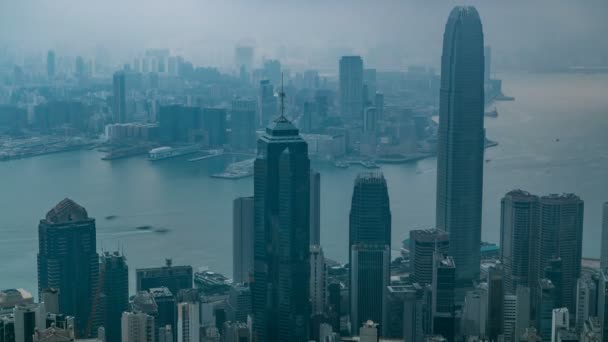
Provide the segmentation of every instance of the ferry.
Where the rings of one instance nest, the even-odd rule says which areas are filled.
[[[338,168],[348,168],[349,166],[350,165],[346,162],[342,161],[336,161],[335,163],[334,161],[334,166]]]
[[[148,153],[148,159],[152,161],[161,160],[196,153],[200,151],[200,145],[189,145],[191,146],[177,147],[173,148],[173,147],[166,146],[152,149]]]
[[[497,117],[498,115],[497,109],[495,108],[490,111],[486,112],[484,112],[484,116],[489,117]]]

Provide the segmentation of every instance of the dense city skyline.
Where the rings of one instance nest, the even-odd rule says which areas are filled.
[[[589,5],[538,2],[527,9],[545,9],[548,16],[570,11],[572,27],[561,38],[573,42],[565,54],[547,35],[545,26],[524,39],[515,39],[531,23],[523,3],[456,6],[447,3],[415,6],[406,2],[372,6],[364,1],[354,1],[351,13],[335,17],[334,24],[354,27],[347,35],[339,29],[310,43],[310,35],[324,28],[326,17],[345,8],[337,3],[327,4],[308,34],[298,22],[320,5],[254,3],[209,6],[210,13],[232,10],[234,22],[247,10],[275,9],[275,27],[298,13],[293,29],[266,34],[265,24],[249,31],[250,38],[220,42],[213,39],[243,34],[234,25],[210,40],[203,35],[211,56],[202,59],[178,44],[191,45],[189,35],[165,47],[141,48],[152,41],[123,22],[98,35],[94,54],[89,41],[80,43],[78,52],[56,41],[49,47],[35,41],[16,47],[14,39],[29,31],[0,34],[0,102],[0,173],[9,169],[3,201],[10,205],[30,196],[33,204],[49,190],[58,198],[42,212],[30,209],[16,226],[38,219],[37,229],[15,229],[10,208],[0,220],[0,245],[6,268],[0,267],[0,342],[295,342],[569,341],[592,342],[608,340],[608,205],[604,173],[608,103],[593,104],[589,95],[608,90],[608,50],[581,41],[583,31],[590,42],[602,27]],[[574,92],[583,105],[565,106],[570,122],[559,116],[545,116],[539,129],[513,110],[521,100],[511,95],[511,78],[498,78],[513,69],[542,71],[525,76],[543,81],[552,76],[564,85],[577,76],[595,87]],[[420,15],[410,23],[425,34],[413,38],[408,30],[397,48],[393,32],[362,43],[384,29],[399,31],[391,11],[417,9]],[[24,161],[56,160],[60,171],[43,170],[58,178],[76,168],[80,175],[46,185]],[[169,13],[183,12],[183,20],[157,37],[160,42],[176,28],[187,28],[202,4],[185,1],[170,8]],[[533,90],[523,96],[523,112],[554,108]],[[79,197],[100,199],[122,210],[90,215],[100,204],[85,207]],[[123,28],[125,35],[111,52],[101,45],[107,33]],[[119,194],[114,194],[94,174],[101,170],[112,172]],[[162,199],[170,206],[141,213],[128,208]],[[131,177],[118,177],[121,169],[138,162],[144,167]],[[13,187],[11,174],[29,177],[27,189]],[[598,115],[593,123],[572,119],[572,112]],[[115,227],[116,247],[104,245],[109,226]],[[421,217],[424,227],[401,219],[403,212]],[[100,163],[69,162],[68,156],[90,156]],[[511,124],[508,134],[494,136],[496,123]],[[46,32],[50,38],[87,16]],[[153,19],[164,6],[135,13]],[[301,31],[300,43],[285,47],[292,33]],[[231,266],[203,268],[200,263],[215,260]],[[559,172],[578,159],[578,173]],[[506,159],[528,166],[500,169]],[[584,247],[593,244],[600,258],[590,258]],[[19,247],[22,241],[37,241],[36,250]],[[193,194],[206,196],[210,201],[186,201]],[[28,0],[12,8],[20,13],[31,5]],[[403,179],[430,179],[404,187]],[[543,147],[554,149],[553,160],[540,152]],[[505,31],[505,18],[521,24]],[[370,28],[356,22],[364,11]],[[36,285],[20,279],[35,272]],[[59,0],[46,17],[67,5]],[[520,154],[504,154],[518,142]],[[96,27],[93,19],[76,36]],[[278,32],[289,38],[267,43]],[[487,221],[488,206],[500,212]],[[309,57],[328,44],[331,48],[314,58]],[[553,128],[562,119],[569,132]],[[138,36],[129,50],[119,46]],[[593,158],[582,155],[590,147],[596,148]],[[423,45],[404,55],[404,46]],[[542,140],[530,140],[530,126]],[[541,97],[535,108],[526,98]],[[487,189],[501,194],[487,200]],[[519,180],[504,175],[522,173]],[[440,51],[433,45],[443,37]],[[556,85],[541,81],[540,88]],[[106,11],[92,6],[85,11]],[[187,222],[194,212],[199,219]],[[518,43],[504,43],[507,36]]]

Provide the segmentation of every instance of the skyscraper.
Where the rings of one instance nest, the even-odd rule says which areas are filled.
[[[14,318],[14,330],[15,338],[14,342],[32,342],[34,334],[36,330],[43,330],[46,328],[45,323],[45,313],[44,306],[40,304],[35,304],[20,304],[15,307],[13,312]]]
[[[384,307],[387,302],[387,287],[390,283],[390,248],[388,244],[359,243],[351,246],[350,297],[350,312],[351,326],[354,335],[358,335],[358,328],[369,319],[382,325],[383,321]]]
[[[310,163],[307,144],[299,134],[298,129],[284,117],[281,109],[281,115],[267,128],[265,133],[258,141],[257,156],[254,163],[254,207],[255,211],[254,254],[254,281],[252,285],[253,305],[253,329],[254,339],[267,342],[282,341],[308,341],[310,306],[308,298],[310,270],[309,258],[310,238],[309,210],[310,200]],[[280,92],[282,110],[284,93]]]
[[[56,69],[56,62],[55,53],[53,50],[49,50],[47,54],[47,75],[49,80],[51,80],[55,77]]]
[[[200,312],[199,303],[195,302],[184,302],[177,305],[178,318],[177,321],[177,342],[200,342]]]
[[[236,283],[249,283],[250,277],[253,271],[253,264],[254,228],[254,197],[241,197],[234,200],[233,205],[233,281]]]
[[[121,318],[122,342],[154,342],[154,330],[155,330],[153,317],[142,312],[123,312]]]
[[[253,149],[255,141],[256,102],[252,100],[237,98],[232,101],[230,124],[231,130],[231,147],[235,150],[240,151]]]
[[[387,183],[382,173],[361,173],[356,177],[352,196],[349,220],[349,252],[353,245],[359,243],[367,243],[388,245],[390,250],[391,240],[391,214]]]
[[[118,341],[121,337],[121,316],[123,312],[128,310],[129,300],[128,268],[125,257],[117,251],[113,253],[106,252],[101,255],[99,268],[100,266],[101,292],[104,294],[97,300],[103,301],[102,305],[103,311],[103,325],[105,329],[105,336],[108,341]]]
[[[557,308],[556,301],[559,295],[556,293],[555,288],[551,280],[544,278],[539,279],[535,308],[536,314],[536,324],[538,329],[538,333],[541,337],[543,341],[547,341],[551,340],[552,315],[553,309]]]
[[[422,230],[410,230],[410,262],[412,281],[416,282],[423,285],[432,283],[433,272],[434,254],[436,251],[446,254],[449,248],[449,238],[446,232],[436,229],[426,229]]]
[[[441,335],[450,342],[454,342],[455,320],[455,281],[456,267],[452,258],[435,252],[434,257],[433,271],[432,290],[432,330],[433,334]]]
[[[119,71],[113,74],[113,112],[112,117],[114,123],[123,123],[127,122],[126,93],[126,76],[123,71]]]
[[[539,270],[543,270],[550,265],[550,261],[555,258],[561,259],[561,280],[559,290],[560,305],[567,308],[570,313],[576,313],[576,303],[575,292],[577,280],[580,276],[581,270],[583,218],[584,202],[577,196],[572,194],[542,196],[540,200],[540,238],[540,245]]]
[[[268,80],[262,80],[259,85],[258,106],[258,124],[262,126],[266,126],[276,117],[277,111],[277,101],[274,95],[274,88],[272,83]]]
[[[44,219],[40,220],[39,229],[38,278],[39,296],[45,288],[55,288],[60,291],[59,302],[59,309],[62,314],[76,317],[75,328],[76,336],[87,337],[96,333],[97,313],[94,305],[99,285],[99,258],[96,252],[96,231],[95,220],[89,217],[85,209],[70,199],[66,198],[49,211]]]
[[[321,179],[320,172],[311,169],[310,176],[310,245],[320,245],[320,207],[321,203],[320,188]]]
[[[488,311],[487,330],[487,334],[490,340],[497,340],[499,335],[503,335],[504,311],[504,299],[505,301],[503,282],[503,269],[501,264],[497,264],[491,267],[488,271],[487,281],[488,285]]]
[[[456,265],[456,288],[466,288],[472,286],[472,281],[478,279],[480,266],[481,220],[482,204],[483,166],[484,144],[484,75],[483,36],[481,20],[475,7],[455,7],[451,12],[445,28],[441,69],[441,79],[438,142],[436,227],[450,233],[450,253]]]
[[[209,147],[213,148],[222,147],[225,142],[226,128],[226,109],[222,108],[203,108],[201,114],[201,120],[200,125],[202,129],[206,132],[208,139],[208,143]]]
[[[501,261],[504,266],[505,290],[513,295],[518,285],[529,287],[538,282],[537,261],[539,238],[539,197],[521,190],[514,190],[506,194],[501,201],[501,230],[500,243]]]
[[[325,260],[322,248],[317,245],[310,245],[310,288],[311,312],[313,315],[318,314],[323,314],[325,310],[327,294],[326,292],[327,286],[327,273]]]
[[[601,268],[604,269],[608,267],[608,202],[603,203],[603,214],[602,227],[601,248]]]
[[[177,309],[175,295],[166,287],[150,288],[149,291],[151,297],[156,305],[156,313],[153,315],[155,327],[155,339],[159,340],[162,333],[167,334],[167,327],[170,327],[169,331],[172,336],[171,342],[175,340],[174,336],[177,331]]]
[[[363,112],[363,61],[360,56],[344,56],[340,59],[339,66],[339,85],[340,107],[341,114],[343,118],[361,120]]]

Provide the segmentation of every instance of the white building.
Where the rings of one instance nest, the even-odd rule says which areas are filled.
[[[142,312],[123,312],[121,320],[122,334],[122,342],[154,342],[154,319],[153,317]]]
[[[177,305],[178,316],[177,327],[177,342],[200,342],[200,307],[199,303],[184,302]]]
[[[503,305],[503,330],[504,338],[505,342],[518,341],[518,339],[514,336],[515,328],[517,317],[517,296],[515,295],[508,294],[504,296]]]
[[[557,342],[558,335],[558,331],[564,327],[567,331],[569,328],[569,313],[567,308],[559,308],[557,309],[553,309],[552,318],[552,325],[551,342]]]
[[[44,305],[38,304],[20,304],[15,306],[13,311],[14,317],[14,326],[15,342],[23,342],[30,341],[36,330],[44,330],[46,327],[46,314],[44,309]]]

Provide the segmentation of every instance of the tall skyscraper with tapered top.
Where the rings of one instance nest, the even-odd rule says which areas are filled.
[[[98,296],[99,276],[99,257],[96,251],[96,229],[95,220],[89,217],[85,209],[70,199],[66,198],[49,211],[44,219],[40,220],[39,229],[38,278],[39,295],[47,288],[54,288],[59,290],[59,311],[63,314],[75,317],[75,331],[77,337],[87,337],[96,334],[98,321],[96,296]]]
[[[254,163],[254,279],[252,284],[253,328],[254,340],[267,342],[284,341],[308,341],[310,308],[309,298],[310,270],[309,258],[310,232],[309,218],[310,192],[310,161],[308,157],[308,145],[300,135],[298,130],[283,114],[284,93],[281,89],[281,115],[267,128],[265,133],[258,141],[257,156]]]
[[[472,281],[478,279],[480,268],[480,254],[484,143],[484,50],[482,26],[478,11],[473,7],[455,7],[451,12],[445,28],[441,69],[440,103],[439,116],[436,227],[449,233],[450,241],[449,254],[453,257],[456,268],[456,287],[461,289],[472,286]]]

